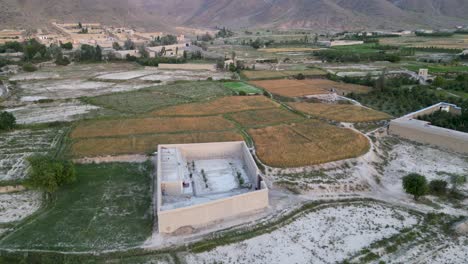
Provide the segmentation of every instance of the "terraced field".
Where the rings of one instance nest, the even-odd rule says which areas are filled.
[[[307,69],[303,70],[291,70],[269,71],[264,70],[252,71],[242,71],[242,76],[249,80],[260,80],[277,79],[281,79],[298,75],[298,74],[302,74],[306,76],[314,77],[321,76],[325,76],[326,72],[320,69]]]
[[[370,145],[366,137],[349,129],[339,128],[320,121],[313,120],[309,120],[304,122],[253,129],[249,129],[248,132],[253,138],[258,156],[265,164],[275,167],[299,167],[329,162],[339,160],[357,157],[366,153],[369,149]]]
[[[352,123],[376,121],[389,119],[392,117],[385,113],[362,107],[354,105],[346,104],[330,104],[314,103],[296,102],[294,103],[289,103],[290,106],[297,110],[312,116],[340,122],[348,122]]]

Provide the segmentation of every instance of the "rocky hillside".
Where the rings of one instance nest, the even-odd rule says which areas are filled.
[[[388,28],[452,27],[458,25],[468,24],[468,1],[464,0],[127,0],[0,0],[0,23],[1,27],[16,25],[27,27],[34,27],[41,24],[46,25],[53,19],[60,21],[97,21],[109,24],[138,26],[149,28],[166,30],[178,25],[211,27],[216,25],[234,27],[310,28],[311,27],[341,30],[350,29],[379,28],[383,29]]]

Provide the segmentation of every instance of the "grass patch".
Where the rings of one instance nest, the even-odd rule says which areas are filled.
[[[3,248],[18,249],[39,249],[73,251],[104,250],[128,248],[140,245],[151,235],[152,227],[152,214],[150,184],[151,180],[150,175],[152,168],[150,163],[140,164],[113,163],[96,165],[77,165],[77,181],[71,185],[64,187],[57,192],[50,209],[3,239],[0,243]]]
[[[210,81],[198,82],[178,82],[173,84],[157,86],[136,91],[118,93],[87,98],[82,99],[84,102],[125,113],[142,113],[151,111],[174,105],[212,99],[218,97],[232,95],[231,91],[225,87],[223,83]]]
[[[242,92],[243,92],[247,94],[262,94],[263,91],[262,90],[247,84],[242,82],[225,82],[224,85],[226,87],[234,92],[238,94]]]

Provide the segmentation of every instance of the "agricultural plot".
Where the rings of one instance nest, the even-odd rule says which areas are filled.
[[[197,70],[190,71],[186,70],[167,70],[157,69],[150,75],[145,76],[140,78],[140,80],[149,81],[159,81],[163,82],[176,81],[199,81],[206,80],[210,78],[214,80],[224,80],[231,79],[230,73],[224,72],[203,71]]]
[[[186,104],[166,108],[152,113],[153,115],[162,116],[192,116],[215,115],[250,110],[269,109],[278,107],[279,105],[263,96],[235,96],[233,97],[225,97],[206,102]]]
[[[17,89],[13,90],[15,96],[19,101],[26,102],[36,101],[42,99],[59,99],[78,98],[84,96],[95,96],[115,92],[136,90],[151,86],[151,83],[117,83],[107,82],[91,81],[80,79],[76,80],[72,79],[66,79],[62,80],[48,80],[29,82],[22,82],[17,84]]]
[[[369,92],[372,88],[364,86],[336,82],[324,79],[311,79],[309,80],[275,80],[255,81],[251,82],[252,84],[262,88],[274,94],[287,97],[298,97],[325,94],[336,93],[340,95],[345,95],[352,92],[355,93],[364,93]]]
[[[410,36],[406,36],[395,38],[383,38],[379,40],[381,44],[386,45],[404,46],[411,47],[431,47],[453,49],[466,49],[468,46],[468,34],[457,34],[447,37],[432,37]]]
[[[340,122],[348,122],[352,123],[376,121],[390,119],[391,117],[390,115],[377,111],[367,108],[359,106],[347,104],[330,104],[314,103],[296,102],[288,104],[292,107],[297,110],[312,116]]]
[[[366,137],[349,129],[339,128],[320,121],[310,120],[311,121],[253,129],[249,129],[248,132],[252,137],[255,144],[257,154],[262,161],[268,165],[275,167],[300,167],[324,163],[339,160],[357,157],[366,153],[369,149],[369,143]]]
[[[71,149],[71,153],[75,158],[104,156],[111,155],[153,153],[156,151],[159,144],[174,144],[197,143],[222,142],[233,141],[242,141],[243,137],[240,133],[233,131],[225,131],[221,132],[208,132],[198,133],[194,132],[190,133],[165,134],[143,135],[132,135],[119,137],[99,138],[86,138],[74,140]]]
[[[106,120],[88,121],[80,124],[71,132],[71,138],[75,139],[79,138],[102,137],[111,137],[129,135],[164,133],[185,132],[216,131],[235,129],[235,125],[219,116],[210,116],[208,117],[196,117],[150,118],[126,119]]]
[[[22,180],[26,177],[27,163],[24,159],[35,153],[53,153],[64,134],[64,131],[60,129],[45,129],[43,130],[22,130],[6,133],[2,133],[0,137],[0,181]]]
[[[242,82],[228,82],[224,83],[225,86],[226,87],[231,90],[238,94],[242,92],[246,93],[247,94],[262,94],[262,90]]]
[[[242,71],[241,75],[245,77],[246,79],[251,80],[258,80],[277,79],[281,79],[289,77],[296,76],[299,74],[304,74],[302,75],[312,77],[321,76],[325,76],[326,72],[320,69],[306,69],[304,70],[282,70],[278,71],[270,70],[248,71]]]
[[[208,263],[213,260],[224,263],[336,263],[340,263],[350,258],[355,254],[365,249],[373,243],[398,234],[405,229],[411,228],[419,223],[420,217],[404,210],[377,203],[353,203],[346,205],[331,205],[322,207],[309,212],[274,231],[234,244],[218,247],[210,251],[196,254],[188,254],[185,259],[189,263]]]
[[[151,168],[150,164],[111,163],[103,165],[77,165],[77,181],[59,190],[56,200],[51,208],[26,225],[21,226],[12,233],[0,240],[0,247],[11,249],[39,249],[73,251],[115,250],[125,248],[139,246],[151,235],[153,222],[152,218],[151,193]]]
[[[118,111],[128,113],[142,113],[174,105],[212,99],[219,97],[227,96],[233,93],[221,83],[217,82],[183,82],[169,85],[156,86],[138,91],[117,93],[95,97],[86,98],[85,101],[91,104]]]
[[[245,127],[258,127],[262,126],[280,124],[280,123],[298,121],[303,120],[303,117],[281,108],[275,108],[273,109],[257,110],[247,111],[230,114],[231,118],[242,126]]]
[[[116,81],[127,80],[133,79],[149,75],[154,73],[154,71],[150,70],[134,70],[136,71],[131,71],[121,72],[111,73],[100,75],[95,77],[95,79],[100,80]]]
[[[0,224],[8,223],[12,222],[19,221],[30,215],[39,209],[41,205],[41,199],[42,195],[40,192],[32,191],[24,191],[20,192],[0,194]]]
[[[99,109],[99,107],[92,105],[84,104],[79,101],[75,100],[70,102],[58,102],[34,104],[28,104],[23,106],[7,109],[5,110],[11,113],[15,116],[17,124],[27,124],[46,123],[60,121],[72,121],[78,119],[82,116],[89,113],[94,110]]]
[[[275,53],[292,52],[310,52],[318,50],[320,50],[320,48],[316,48],[300,47],[284,47],[282,48],[265,48],[259,49],[259,51],[271,53]]]

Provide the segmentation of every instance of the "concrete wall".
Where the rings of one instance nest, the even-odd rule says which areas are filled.
[[[203,70],[216,71],[216,65],[212,64],[167,64],[161,63],[157,66],[161,69],[166,69],[185,70]]]
[[[390,134],[399,136],[411,140],[422,143],[434,145],[442,148],[461,153],[468,153],[468,133],[466,133],[428,125],[426,121],[415,120],[401,121],[395,120],[390,122],[389,131]]]
[[[160,233],[171,233],[182,227],[190,226],[194,228],[206,226],[213,222],[260,210],[268,207],[269,202],[268,197],[268,189],[265,188],[260,190],[239,195],[193,206],[158,212],[158,225]]]

